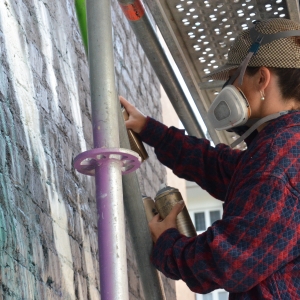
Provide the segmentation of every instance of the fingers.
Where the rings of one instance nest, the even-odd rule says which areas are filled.
[[[140,133],[145,124],[147,119],[145,115],[142,113],[125,99],[124,97],[120,96],[119,97],[120,101],[123,106],[124,106],[126,110],[129,115],[129,119],[125,122],[127,128],[132,130],[137,133]]]
[[[182,211],[185,206],[185,204],[183,200],[181,200],[175,205],[174,206],[168,215],[165,219],[166,220],[176,220],[177,215]],[[159,214],[156,214],[151,220],[149,223],[149,224],[151,223],[160,222],[161,220],[161,218]]]
[[[167,229],[166,226],[162,220],[159,214],[156,214],[148,224],[151,234],[153,242],[155,243],[160,235]]]
[[[137,111],[138,111],[136,107],[134,106],[123,97],[121,96],[119,96],[120,103],[123,105],[129,115],[129,118],[136,117]]]
[[[129,113],[129,110],[130,112],[132,106],[123,96],[119,96],[119,99],[121,103],[125,108],[128,113]]]
[[[182,211],[185,206],[185,204],[183,200],[180,201],[173,207],[171,211],[166,218],[167,219],[172,220],[176,220],[177,215]]]
[[[161,218],[159,214],[158,214],[154,215],[154,216],[149,223],[149,225],[152,223],[159,222]]]
[[[133,128],[132,127],[133,124],[133,127],[135,122],[134,117],[134,113],[135,107],[128,102],[124,97],[120,96],[119,97],[120,103],[121,103],[127,112],[129,116],[129,119],[125,121],[126,127],[129,129]]]
[[[155,215],[149,223],[148,222],[149,227],[154,243],[155,243],[161,234],[167,230],[171,228],[177,228],[176,222],[176,218],[179,213],[181,212],[185,205],[183,200],[181,201],[180,201],[176,204],[168,215],[164,220],[161,220],[161,218],[159,214]]]

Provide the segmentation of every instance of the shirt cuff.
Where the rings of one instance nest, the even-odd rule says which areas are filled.
[[[168,127],[161,123],[150,117],[149,118],[148,116],[145,124],[139,135],[141,137],[142,141],[153,147],[154,147],[158,146],[160,142],[163,138],[168,129]]]
[[[156,268],[169,278],[176,280],[181,279],[178,275],[179,275],[178,268],[176,264],[175,258],[173,258],[173,248],[175,243],[178,239],[182,237],[182,236],[176,228],[171,228],[163,232],[157,240],[153,248],[151,257],[151,261]]]

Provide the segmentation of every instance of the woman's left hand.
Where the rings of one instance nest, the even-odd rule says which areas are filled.
[[[155,244],[157,240],[162,233],[168,229],[173,228],[177,228],[176,221],[177,215],[181,212],[185,205],[183,199],[176,204],[166,218],[163,221],[160,217],[159,214],[155,215],[149,223],[148,222],[149,228],[154,242]]]

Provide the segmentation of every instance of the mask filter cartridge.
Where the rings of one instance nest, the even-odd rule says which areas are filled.
[[[225,101],[221,101],[216,107],[214,111],[215,116],[218,121],[221,121],[229,117],[230,115],[230,109],[226,102]]]
[[[245,96],[241,90],[232,85],[227,85],[229,86],[224,87],[219,94],[215,99],[211,105],[208,111],[208,118],[211,123],[216,130],[224,130],[239,126],[246,123],[250,115],[250,107],[248,102]]]

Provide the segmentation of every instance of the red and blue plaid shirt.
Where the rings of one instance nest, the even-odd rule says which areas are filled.
[[[223,288],[231,293],[229,299],[280,299],[289,300],[300,299],[300,112],[296,111],[280,117],[270,122],[252,141],[246,151],[233,150],[223,143],[211,148],[209,141],[185,135],[184,131],[172,127],[168,128],[162,124],[150,118],[140,135],[145,142],[154,147],[158,159],[180,177],[195,182],[216,198],[224,201],[224,210],[222,219],[217,221],[203,233],[193,238],[188,238],[180,234],[176,228],[169,229],[160,236],[152,251],[152,263],[166,276],[176,280],[182,278],[193,292],[206,293],[218,288]]]

